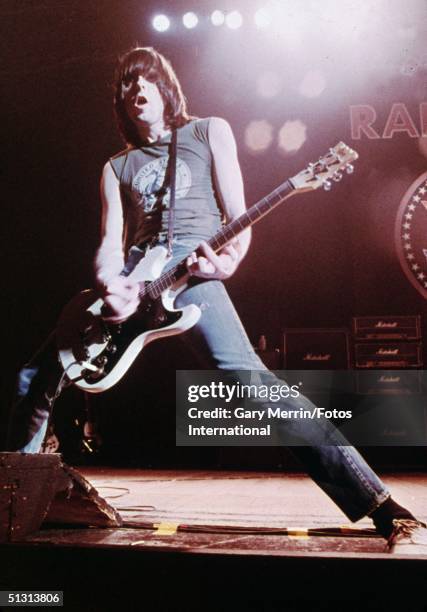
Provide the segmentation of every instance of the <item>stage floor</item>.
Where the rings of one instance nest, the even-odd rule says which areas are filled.
[[[332,557],[370,557],[391,560],[392,556],[387,553],[384,540],[376,535],[368,518],[352,525],[329,499],[307,476],[300,474],[200,471],[169,471],[88,467],[78,469],[96,489],[121,515],[125,524],[119,528],[96,529],[78,528],[68,529],[44,528],[26,538],[25,543],[36,545],[51,544],[82,547],[130,547],[148,550],[172,550],[191,553]],[[420,519],[427,520],[427,474],[415,473],[399,474],[383,476],[396,501],[411,509]]]
[[[385,550],[385,542],[373,532],[369,519],[351,526],[321,490],[304,475],[294,474],[199,471],[166,471],[107,468],[78,468],[123,518],[124,526],[112,528],[47,525],[19,542],[0,544],[0,590],[63,590],[64,609],[71,612],[162,611],[233,611],[238,610],[299,612],[303,610],[318,612],[336,610],[350,612],[387,610],[404,609],[413,612],[425,612],[427,603],[427,557],[389,555]],[[427,519],[427,474],[406,473],[384,476],[397,500],[411,508],[420,518]]]

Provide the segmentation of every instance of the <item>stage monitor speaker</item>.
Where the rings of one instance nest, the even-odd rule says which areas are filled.
[[[338,328],[294,328],[284,330],[284,367],[289,370],[344,370],[350,368],[349,334],[346,329]]]
[[[39,529],[43,522],[106,527],[120,526],[122,522],[120,515],[103,499],[86,479],[74,469],[63,464],[59,454],[29,454],[4,452],[0,454],[0,541],[20,541],[27,535]]]

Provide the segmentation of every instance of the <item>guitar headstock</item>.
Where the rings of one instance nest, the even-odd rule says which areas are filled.
[[[340,142],[331,148],[327,154],[319,158],[319,160],[310,164],[302,171],[290,179],[291,182],[297,192],[303,192],[317,189],[322,186],[325,190],[330,190],[332,186],[332,182],[340,182],[344,171],[351,175],[354,169],[352,164],[358,157],[358,153],[342,142]]]

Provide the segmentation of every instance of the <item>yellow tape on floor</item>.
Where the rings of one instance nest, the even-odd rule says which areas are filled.
[[[179,525],[178,523],[168,523],[164,522],[166,523],[162,523],[152,524],[155,529],[155,531],[156,535],[167,536],[173,535],[177,532]]]
[[[292,529],[288,529],[287,533],[288,537],[290,537],[302,539],[309,539],[308,530],[304,528],[290,528]]]

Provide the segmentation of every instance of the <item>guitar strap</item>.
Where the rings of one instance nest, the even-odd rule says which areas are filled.
[[[169,173],[170,183],[170,197],[169,204],[168,227],[168,255],[172,256],[172,251],[173,233],[175,217],[175,205],[176,183],[177,148],[177,130],[175,127],[172,132],[170,155]]]

